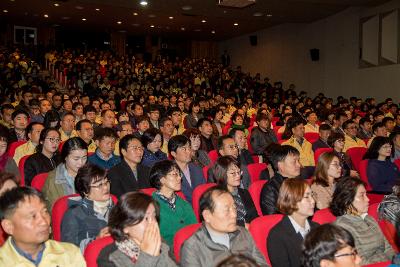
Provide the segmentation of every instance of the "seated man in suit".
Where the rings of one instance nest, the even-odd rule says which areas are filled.
[[[182,174],[182,191],[185,196],[186,200],[190,203],[192,202],[192,193],[195,187],[206,182],[203,175],[202,169],[193,163],[191,163],[192,157],[192,153],[191,149],[190,140],[186,136],[182,135],[175,135],[169,140],[168,144],[168,148],[169,152],[175,161],[178,165]]]
[[[50,231],[50,222],[51,218],[49,212],[46,207],[46,203],[42,194],[35,189],[28,187],[17,187],[4,193],[0,198],[0,215],[1,225],[4,230],[9,236],[6,242],[0,249],[0,266],[66,266],[83,267],[87,265],[78,247],[72,244],[59,242],[49,239]]]
[[[120,154],[122,159],[120,163],[111,168],[108,173],[108,177],[111,182],[111,186],[110,190],[112,194],[120,198],[124,193],[150,187],[149,180],[149,175],[150,169],[140,163],[142,159],[144,149],[140,140],[132,134],[128,134],[119,141],[119,146]]]
[[[330,147],[327,142],[328,138],[331,133],[331,126],[327,124],[322,124],[319,128],[319,139],[312,144],[312,148],[313,152],[320,148],[330,148]]]
[[[231,194],[227,191],[217,186],[208,189],[202,196],[200,200],[200,218],[202,222],[202,226],[188,239],[184,242],[181,253],[181,266],[216,266],[223,260],[232,254],[240,254],[252,258],[257,264],[257,266],[263,267],[268,266],[264,258],[256,246],[252,237],[244,227],[238,226],[236,222],[237,216],[237,212],[234,200]]]

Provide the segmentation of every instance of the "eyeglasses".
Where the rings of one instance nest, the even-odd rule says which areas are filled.
[[[234,176],[240,176],[244,173],[241,171],[232,171],[234,172],[230,172],[227,174]]]
[[[59,143],[61,141],[60,138],[46,137],[48,138],[44,138],[50,141],[52,143]]]
[[[144,151],[144,147],[142,146],[128,146],[128,149],[131,149],[137,151]]]
[[[111,182],[110,181],[109,179],[105,179],[103,182],[99,183],[96,185],[90,185],[90,188],[99,189],[104,187],[105,186],[109,186]]]
[[[340,168],[341,167],[340,163],[333,163],[329,165],[332,166],[336,168]]]
[[[354,257],[359,254],[358,253],[358,251],[357,250],[353,248],[351,253],[347,253],[339,254],[334,255],[335,258],[342,257],[350,256]]]
[[[344,140],[343,139],[339,139],[337,140],[336,141],[336,142],[343,143],[344,143]]]

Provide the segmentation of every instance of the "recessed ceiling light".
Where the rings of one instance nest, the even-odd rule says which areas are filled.
[[[75,8],[79,10],[83,10],[85,8],[81,6],[75,6]]]
[[[136,12],[134,12],[133,15],[136,16],[139,14]]]
[[[60,18],[63,20],[69,20],[70,18],[71,17],[65,16]]]
[[[100,9],[98,8],[94,9],[97,11],[100,11]]]
[[[82,18],[82,21],[86,21],[86,18]]]
[[[260,17],[264,15],[264,14],[260,12],[256,12],[252,15],[255,17]]]
[[[186,5],[187,6],[182,6],[182,10],[183,10],[187,11],[192,9],[192,6]]]
[[[213,34],[215,34],[215,31],[213,30],[210,32]]]
[[[239,24],[238,23],[234,23],[234,26],[238,26]]]
[[[140,5],[145,6],[149,5],[148,4],[148,2],[144,0],[141,0],[140,3]]]
[[[205,21],[204,19],[200,22],[205,23],[206,23],[206,19]]]
[[[4,9],[6,10],[3,10],[4,13],[8,13],[8,10]]]
[[[153,14],[149,14],[148,17],[151,18],[155,18],[157,16]]]
[[[117,24],[122,24],[122,22],[120,21],[118,21]]]
[[[267,17],[272,17],[272,14],[267,14]]]
[[[57,7],[60,5],[58,3],[54,3],[54,6]]]
[[[185,27],[181,27],[181,30],[184,31],[185,31]]]
[[[44,17],[47,18],[49,17],[48,14],[44,14]]]
[[[151,29],[152,28],[156,27],[154,25],[150,25]]]
[[[172,16],[170,16],[169,19],[171,19],[171,20],[175,18]]]
[[[166,29],[169,30],[171,28],[168,26],[166,26]]]

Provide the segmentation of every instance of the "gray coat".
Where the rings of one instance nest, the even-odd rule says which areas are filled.
[[[267,266],[265,259],[256,246],[252,237],[248,231],[243,227],[239,226],[237,231],[229,234],[230,238],[230,249],[229,249],[223,245],[219,244],[213,242],[204,224],[199,230],[192,235],[189,239],[185,241],[181,250],[181,267],[214,267],[223,260],[233,254],[242,254],[255,260],[262,267]]]

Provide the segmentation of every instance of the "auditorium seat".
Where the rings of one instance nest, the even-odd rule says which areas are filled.
[[[208,155],[210,159],[212,164],[216,162],[218,158],[218,154],[217,150],[212,150],[208,152]]]
[[[27,159],[30,155],[25,155],[27,156],[24,156],[20,159],[18,167],[20,174],[21,179],[20,180],[20,185],[23,186],[25,185],[24,170],[24,166]]]
[[[209,164],[208,166],[204,166],[202,169],[203,173],[203,175],[206,181],[208,181],[208,171],[211,166]]]
[[[311,143],[313,143],[319,139],[319,133],[309,132],[308,132],[304,134],[304,138],[310,142]]]
[[[369,182],[367,174],[368,160],[361,160],[361,162],[359,164],[359,169],[360,179],[364,182],[366,183],[366,189],[367,191],[371,191],[372,189],[372,187]]]
[[[265,180],[259,180],[250,184],[248,190],[252,198],[253,202],[255,206],[259,216],[262,216],[262,213],[260,205],[260,197],[262,189],[265,183],[267,183],[267,181]]]
[[[253,163],[247,165],[248,171],[251,179],[251,183],[252,183],[259,180],[260,179],[260,175],[263,170],[267,168],[267,164],[265,163]]]
[[[200,223],[196,223],[198,224],[194,224],[188,225],[182,228],[176,232],[174,237],[173,244],[173,249],[176,262],[179,263],[180,261],[180,251],[182,246],[185,241],[189,238],[200,228],[202,224]]]
[[[362,147],[352,147],[354,148],[349,148],[346,152],[346,153],[351,159],[353,165],[356,171],[360,171],[359,165],[363,157],[367,150],[366,148]]]
[[[214,183],[206,183],[208,184],[203,184],[199,185],[193,190],[192,197],[192,206],[196,217],[198,221],[199,222],[200,222],[199,209],[199,202],[202,195],[207,189],[217,185]]]
[[[318,160],[320,156],[321,155],[326,152],[331,152],[334,150],[331,148],[318,148],[314,153],[314,157],[315,165],[317,165],[318,161]]]
[[[48,173],[41,173],[37,175],[32,179],[31,186],[39,191],[42,191],[42,189],[45,183],[48,176]]]
[[[381,262],[367,265],[363,265],[363,267],[386,267],[390,265],[392,263],[389,261],[385,261],[387,262]]]
[[[379,194],[367,193],[367,195],[369,199],[369,203],[370,205],[375,203],[379,203],[383,200],[384,196],[383,194]]]
[[[88,267],[98,267],[97,263],[97,259],[103,248],[114,242],[113,238],[111,236],[107,236],[95,240],[89,243],[86,248],[84,252],[84,256],[87,266]]]
[[[27,142],[25,141],[18,141],[14,142],[9,145],[8,152],[9,157],[12,158],[14,157],[16,148]]]
[[[400,158],[396,160],[395,159],[394,164],[396,164],[396,165],[400,170]]]
[[[320,224],[331,223],[335,221],[336,220],[336,216],[334,216],[329,208],[325,208],[325,209],[318,210],[315,212],[313,217],[312,220],[313,221]]]

